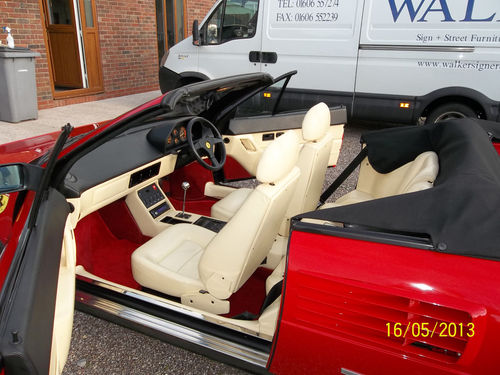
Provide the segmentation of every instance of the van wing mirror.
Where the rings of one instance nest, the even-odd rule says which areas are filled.
[[[34,165],[22,163],[12,164],[0,165],[0,193],[9,193],[26,190],[37,190],[40,184],[43,168]]]
[[[199,46],[200,44],[200,39],[199,24],[197,19],[196,18],[193,22],[192,32],[193,38],[193,45]]]

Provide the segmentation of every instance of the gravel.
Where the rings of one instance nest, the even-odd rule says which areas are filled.
[[[108,374],[145,374],[149,375],[160,374],[247,374],[246,372],[171,345],[145,335],[77,311],[75,313],[70,352],[63,374]],[[359,152],[360,148],[359,138],[361,133],[374,128],[362,125],[351,125],[346,127],[343,145],[339,160],[336,168],[331,168],[327,171],[325,187],[329,185]],[[343,184],[328,201],[332,201],[354,188],[356,183],[357,175],[357,170]]]
[[[247,373],[224,364],[166,343],[142,334],[75,310],[73,333],[70,352],[63,374],[108,374],[145,374],[149,375],[172,374],[245,374]]]

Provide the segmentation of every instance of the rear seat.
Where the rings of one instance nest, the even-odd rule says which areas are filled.
[[[351,192],[341,197],[333,203],[324,204],[320,209],[324,209],[338,206],[347,205],[390,196],[414,192],[427,189],[432,187],[439,171],[439,163],[437,154],[432,151],[428,151],[419,155],[412,161],[387,174],[377,173],[373,168],[366,157],[361,164],[357,187]]]
[[[356,189],[340,198],[334,203],[329,203],[322,206],[321,209],[332,207],[357,203],[378,198],[424,190],[432,187],[438,174],[439,168],[438,156],[435,152],[429,151],[419,155],[412,161],[386,174],[377,173],[370,164],[366,157],[361,164],[360,172]],[[266,280],[266,296],[272,287],[281,281],[284,277],[286,257],[283,257],[278,265]]]

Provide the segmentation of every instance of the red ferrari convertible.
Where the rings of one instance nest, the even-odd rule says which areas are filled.
[[[497,374],[500,370],[500,210],[500,124],[470,119],[452,120],[434,125],[392,128],[363,134],[361,152],[324,192],[325,169],[336,164],[342,142],[345,108],[328,108],[323,102],[301,111],[301,93],[285,91],[293,72],[274,80],[267,74],[256,73],[213,80],[181,87],[114,120],[105,123],[73,129],[68,123],[60,132],[0,146],[0,365],[2,374],[60,373],[68,355],[74,307],[256,373],[424,374]],[[355,168],[360,167],[356,189],[330,203],[329,197]],[[252,187],[240,187],[239,180],[254,178]]]

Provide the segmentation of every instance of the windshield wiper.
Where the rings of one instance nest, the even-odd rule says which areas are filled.
[[[67,137],[62,147],[61,151],[91,133],[97,129],[98,128],[95,128],[85,133],[80,134],[73,137]],[[46,163],[48,160],[50,156],[53,149],[54,148],[49,148],[43,155],[32,161],[33,164],[41,165]],[[75,129],[68,123],[64,126],[71,126],[71,129]]]

